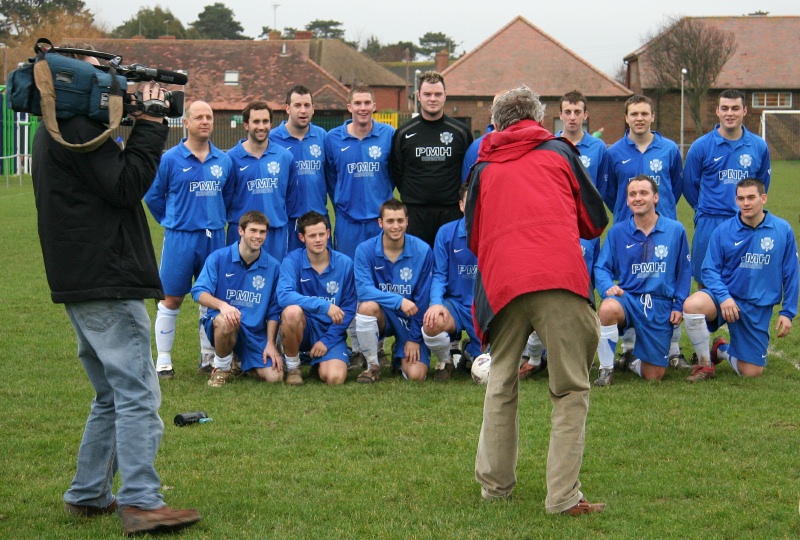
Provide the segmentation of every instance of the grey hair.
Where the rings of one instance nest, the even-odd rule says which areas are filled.
[[[535,93],[526,86],[524,85],[508,91],[499,97],[492,107],[492,116],[498,130],[502,130],[519,121],[525,119],[531,119],[539,122],[544,118],[545,106],[539,99],[539,95]]]

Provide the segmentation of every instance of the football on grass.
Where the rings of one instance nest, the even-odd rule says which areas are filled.
[[[472,378],[475,383],[483,385],[487,384],[488,380],[491,362],[491,358],[488,353],[484,353],[475,358],[472,365],[471,372]]]

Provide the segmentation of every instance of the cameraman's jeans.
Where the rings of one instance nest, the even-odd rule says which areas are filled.
[[[150,319],[143,300],[109,300],[65,304],[66,310],[78,337],[78,355],[96,393],[85,428],[77,459],[77,471],[70,487],[64,495],[65,502],[76,505],[104,507],[113,502],[112,486],[114,474],[119,469],[122,482],[117,494],[119,506],[134,506],[146,509],[157,509],[164,505],[154,461],[163,433],[163,423],[158,414],[161,398],[159,383],[153,363],[150,338]]]

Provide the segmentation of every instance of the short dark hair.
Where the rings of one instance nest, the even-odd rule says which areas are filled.
[[[272,114],[267,102],[263,100],[257,100],[249,103],[244,109],[242,113],[243,121],[245,123],[249,123],[250,116],[250,112],[254,110],[267,110],[270,115],[270,119],[272,118]]]
[[[628,179],[628,184],[629,184],[635,181],[646,181],[650,183],[654,194],[658,194],[658,185],[653,178],[644,174],[640,174],[634,177]],[[627,187],[626,189],[626,196],[627,194]]]
[[[252,223],[264,225],[268,228],[269,226],[269,221],[267,217],[261,211],[251,210],[242,215],[239,220],[239,226],[242,230],[246,230],[247,226]]]
[[[291,98],[292,94],[305,95],[309,95],[311,99],[313,105],[313,96],[310,91],[306,86],[298,84],[289,89],[286,95],[286,105],[291,105]]]
[[[766,188],[764,182],[759,179],[755,178],[745,178],[738,182],[736,186],[737,194],[739,188],[753,187],[757,188],[759,194],[762,195],[766,193]]]
[[[392,198],[384,202],[380,207],[379,211],[379,215],[382,220],[384,211],[390,210],[391,211],[397,211],[402,210],[405,214],[407,218],[408,214],[407,208],[405,204],[396,198]]]
[[[432,84],[442,83],[444,90],[445,84],[444,77],[438,72],[433,70],[429,70],[422,73],[419,77],[417,90],[421,90],[421,85],[425,82]]]
[[[625,113],[627,116],[628,108],[629,106],[634,104],[645,103],[649,105],[651,112],[654,112],[654,105],[652,99],[646,96],[639,94],[635,94],[627,99],[625,103]]]
[[[563,95],[559,101],[559,111],[563,112],[562,105],[565,101],[572,104],[577,104],[582,102],[584,107],[584,112],[588,111],[588,107],[586,98],[581,92],[576,89],[567,93]]]
[[[740,90],[736,89],[727,89],[720,93],[718,100],[718,104],[720,99],[741,99],[743,106],[746,106],[746,97],[744,92]]]
[[[327,220],[323,215],[315,211],[309,211],[300,217],[297,222],[297,230],[300,234],[304,234],[307,227],[320,223],[324,223],[326,226],[326,230],[328,227]]]
[[[464,195],[469,191],[469,184],[465,182],[465,183],[461,184],[459,188],[459,200],[463,199]]]
[[[349,104],[352,100],[354,94],[359,93],[369,93],[373,101],[375,100],[374,93],[372,90],[367,84],[363,83],[355,83],[351,88],[346,99]]]

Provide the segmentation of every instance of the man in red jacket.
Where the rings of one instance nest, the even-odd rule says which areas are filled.
[[[579,515],[603,511],[605,504],[585,501],[578,478],[584,449],[585,425],[589,402],[589,372],[599,339],[599,321],[587,298],[589,279],[579,240],[599,237],[608,222],[603,202],[573,145],[556,138],[538,123],[544,115],[544,106],[529,88],[522,86],[503,94],[491,108],[497,130],[486,135],[480,147],[478,163],[471,175],[466,217],[470,248],[479,259],[473,308],[476,328],[484,343],[490,343],[492,360],[476,461],[476,478],[482,487],[482,497],[487,500],[508,498],[516,483],[515,471],[518,448],[518,364],[529,334],[536,330],[548,352],[549,387],[553,406],[551,435],[547,467],[547,512]]]

